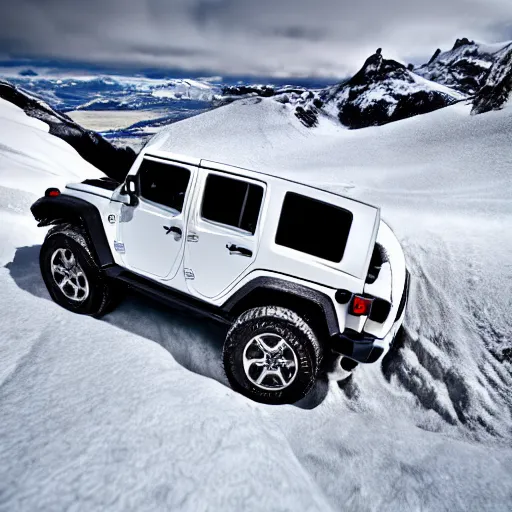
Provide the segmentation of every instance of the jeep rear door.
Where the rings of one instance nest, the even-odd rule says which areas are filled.
[[[254,262],[259,245],[260,227],[260,218],[265,198],[266,186],[265,182],[230,173],[200,168],[198,181],[193,202],[193,208],[189,216],[184,268],[188,289],[194,295],[206,298],[215,298],[227,288]]]

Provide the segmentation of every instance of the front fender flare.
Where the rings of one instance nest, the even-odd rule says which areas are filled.
[[[35,202],[31,207],[31,211],[38,224],[39,227],[64,223],[79,223],[86,231],[92,243],[91,249],[98,262],[101,267],[112,265],[114,261],[103,226],[100,213],[96,206],[82,199],[64,194],[54,197],[42,197]]]

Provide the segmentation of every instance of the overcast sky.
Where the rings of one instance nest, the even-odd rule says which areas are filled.
[[[358,69],[365,58],[378,47],[382,47],[384,56],[415,62],[429,57],[437,47],[448,49],[457,37],[467,37],[490,42],[512,39],[512,0],[182,0],[0,0],[0,59],[26,57],[62,59],[108,65],[175,68],[206,70],[218,74],[343,76]]]

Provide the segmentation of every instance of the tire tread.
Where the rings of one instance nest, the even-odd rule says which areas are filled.
[[[224,370],[232,387],[246,396],[262,402],[275,404],[296,402],[308,394],[314,383],[322,361],[322,347],[313,330],[304,319],[295,312],[287,308],[276,306],[264,306],[251,309],[241,314],[229,329],[224,346],[223,355]],[[286,324],[293,331],[298,332],[304,341],[303,345],[310,355],[312,362],[312,374],[308,385],[290,399],[278,396],[272,397],[268,392],[262,393],[262,397],[255,397],[253,393],[249,393],[234,377],[230,367],[233,363],[231,355],[238,345],[235,334],[247,325],[252,323],[254,331],[260,328],[270,321]],[[282,393],[287,397],[286,388]]]

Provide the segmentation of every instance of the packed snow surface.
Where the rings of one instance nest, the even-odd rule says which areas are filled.
[[[131,296],[101,321],[71,314],[50,301],[38,269],[38,249],[44,235],[29,216],[28,207],[47,185],[97,173],[87,164],[78,165],[76,153],[51,139],[42,123],[35,123],[4,102],[0,103],[0,324],[0,510],[62,510],[68,508],[95,510],[229,510],[509,511],[512,500],[511,362],[512,306],[511,173],[512,109],[469,117],[469,106],[459,105],[381,127],[349,131],[323,117],[317,128],[306,129],[293,114],[293,108],[270,100],[255,99],[236,103],[171,126],[153,142],[176,152],[288,176],[377,204],[403,244],[413,280],[404,335],[384,363],[360,368],[345,383],[322,384],[299,406],[270,407],[253,403],[229,390],[221,368],[222,328]]]

